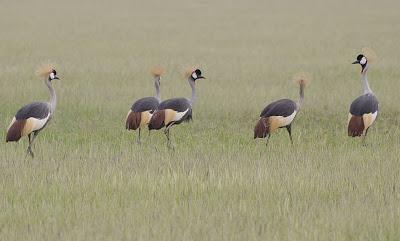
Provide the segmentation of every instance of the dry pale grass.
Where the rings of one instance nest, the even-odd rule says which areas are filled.
[[[37,65],[49,59],[57,63],[57,73],[62,80],[55,83],[59,101],[54,119],[37,139],[35,160],[25,157],[27,140],[12,144],[0,143],[0,240],[308,240],[400,240],[399,95],[399,50],[397,46],[400,33],[399,3],[395,1],[374,1],[352,2],[342,0],[325,2],[305,1],[133,1],[7,1],[0,4],[0,26],[2,30],[0,50],[0,125],[4,134],[9,122],[19,107],[33,100],[44,100],[48,98],[46,87],[33,73]],[[167,150],[162,132],[143,135],[143,145],[136,145],[134,133],[125,131],[123,120],[134,99],[154,94],[153,81],[149,69],[153,66],[161,66],[166,70],[161,87],[162,97],[190,96],[190,89],[181,73],[189,66],[199,66],[207,79],[197,81],[198,101],[194,108],[194,122],[171,129],[176,151]],[[370,84],[380,100],[381,111],[376,125],[371,128],[366,146],[346,136],[347,114],[350,102],[360,94],[359,68],[350,64],[365,46],[373,48],[380,59],[369,71]],[[273,134],[267,149],[262,140],[252,140],[252,131],[261,110],[268,102],[285,97],[298,99],[298,88],[292,82],[292,76],[302,69],[314,77],[306,89],[304,107],[293,125],[294,147],[290,146],[287,133],[282,129]]]

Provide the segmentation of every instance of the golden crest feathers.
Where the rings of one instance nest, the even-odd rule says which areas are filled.
[[[55,68],[53,64],[43,64],[39,66],[36,71],[36,75],[40,77],[47,77]]]
[[[378,57],[374,50],[368,47],[364,47],[363,49],[362,47],[362,53],[367,59],[369,63],[374,63],[378,62]]]
[[[154,66],[156,67],[151,68],[151,74],[155,77],[160,76],[164,74],[165,70],[159,66]]]
[[[186,78],[190,76],[191,76],[191,74],[197,69],[194,67],[189,67],[188,69],[187,67],[184,73],[184,77]]]
[[[309,73],[302,71],[299,72],[293,75],[293,81],[301,86],[305,87],[311,80],[311,75]]]

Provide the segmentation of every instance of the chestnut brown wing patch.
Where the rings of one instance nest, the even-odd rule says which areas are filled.
[[[149,130],[155,129],[158,130],[165,126],[165,110],[159,110],[155,112],[151,118],[148,126]]]
[[[352,115],[349,121],[348,126],[348,136],[357,137],[355,136],[360,136],[363,134],[364,128],[364,124],[362,116],[358,116]]]
[[[135,130],[140,126],[141,120],[141,114],[140,112],[136,112],[130,111],[127,117],[126,122],[126,129],[129,130]]]
[[[257,123],[254,129],[254,139],[259,138],[265,138],[269,132],[269,122],[268,118],[266,118],[262,117]]]
[[[26,120],[15,120],[13,124],[10,127],[7,132],[6,138],[6,142],[19,141],[20,137],[21,138],[24,127],[26,123]]]

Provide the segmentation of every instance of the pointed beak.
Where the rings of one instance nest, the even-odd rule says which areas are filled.
[[[55,75],[54,79],[58,79],[58,80],[60,79],[56,76]]]
[[[196,79],[207,79],[205,77],[201,76],[200,76]]]
[[[358,59],[357,61],[355,61],[351,64],[359,64],[359,63]]]

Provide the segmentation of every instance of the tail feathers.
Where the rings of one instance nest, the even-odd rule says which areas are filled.
[[[6,142],[10,142],[14,141],[17,142],[22,136],[23,130],[25,126],[26,122],[26,120],[15,120],[8,129],[6,137]]]
[[[137,130],[135,129],[139,128],[141,120],[141,114],[140,112],[136,112],[130,111],[127,116],[126,121],[126,129],[129,130]]]
[[[348,126],[348,136],[354,137],[362,135],[365,127],[364,124],[362,116],[353,116],[355,115],[351,116]]]
[[[254,129],[254,139],[259,138],[265,138],[269,133],[269,129],[268,118],[262,117],[261,117],[259,121],[257,123]]]
[[[165,126],[165,110],[157,110],[159,111],[155,111],[150,120],[148,126],[149,130],[156,129],[154,130],[158,130]]]

